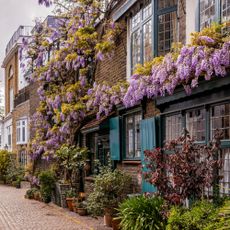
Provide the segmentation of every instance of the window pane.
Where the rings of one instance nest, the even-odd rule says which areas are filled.
[[[129,158],[133,158],[134,154],[134,148],[133,150],[134,144],[133,146],[134,130],[134,125],[133,118],[134,117],[130,116],[126,118],[126,155],[127,153],[126,157]]]
[[[141,114],[137,114],[136,116],[135,114],[135,157],[139,158],[141,154],[141,150],[140,135],[140,128]]]
[[[149,2],[146,4],[149,4],[145,6],[143,10],[143,18],[145,19],[151,16],[152,14],[152,8],[151,1],[147,1]]]
[[[214,21],[215,21],[215,16],[216,10],[215,6],[216,0],[200,0],[200,29],[204,29],[202,28],[207,27]]]
[[[222,0],[221,2],[222,2],[221,9],[222,19],[221,17],[222,21],[223,22],[230,21],[230,0]]]
[[[166,134],[165,139],[166,137],[166,141],[169,141],[177,138],[180,137],[180,136],[182,132],[182,118],[181,114],[177,114],[175,115],[174,115],[166,117],[165,122]]]
[[[22,142],[25,142],[26,140],[26,139],[25,135],[26,131],[25,127],[22,127]]]
[[[220,156],[221,159],[223,164],[222,165],[222,169],[220,170],[220,174],[223,178],[220,181],[220,193],[223,194],[230,194],[230,149],[228,148],[226,149],[222,149],[222,154]]]
[[[175,6],[177,1],[175,0],[158,0],[158,9],[161,9],[169,7]]]
[[[20,128],[21,127],[17,128],[17,142],[20,142],[21,141],[21,137],[20,133],[21,135]]]
[[[133,16],[131,20],[131,24],[132,28],[133,28],[137,27],[141,20],[141,12],[140,11],[135,15]]]
[[[211,137],[212,139],[214,135],[214,131],[217,129],[221,130],[223,133],[223,139],[230,139],[230,104],[223,104],[225,105],[220,105],[212,107],[211,110]]]
[[[169,52],[171,48],[171,44],[176,41],[177,33],[177,17],[176,12],[172,12],[170,13],[164,14],[159,16],[158,19],[158,29],[159,27],[158,36],[158,55],[163,55],[168,52]]]
[[[134,68],[136,64],[140,63],[141,59],[141,38],[140,29],[137,30],[137,31],[132,34],[132,67]]]
[[[186,128],[187,128],[189,132],[191,137],[198,141],[205,141],[205,109],[197,109],[190,111],[186,113]]]
[[[144,62],[146,61],[150,61],[152,58],[153,57],[152,52],[152,20],[149,21],[145,24],[143,28],[144,34]]]

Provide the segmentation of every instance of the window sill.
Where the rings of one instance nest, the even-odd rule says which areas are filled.
[[[141,160],[124,160],[123,159],[122,164],[132,164],[137,165],[141,164]]]

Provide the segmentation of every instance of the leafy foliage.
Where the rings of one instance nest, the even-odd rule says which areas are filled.
[[[107,208],[113,208],[117,207],[120,202],[124,200],[129,192],[129,188],[131,184],[131,177],[124,172],[117,170],[111,171],[113,170],[104,170],[102,173],[97,176],[96,175],[93,192],[89,194],[87,206],[88,211],[93,214],[96,215],[102,214],[104,209]]]
[[[193,199],[200,199],[205,187],[209,187],[213,185],[213,170],[221,167],[221,162],[214,160],[213,156],[220,147],[217,141],[208,146],[200,146],[190,137],[189,132],[185,130],[184,134],[180,137],[167,143],[163,149],[159,148],[152,151],[145,151],[147,172],[143,172],[148,182],[156,186],[160,194],[171,203],[176,204],[182,203],[186,198]],[[217,132],[215,138],[220,140],[221,136],[221,133]]]
[[[166,222],[164,218],[163,213],[164,202],[162,198],[158,197],[139,196],[137,197],[133,197],[126,200],[124,202],[119,205],[118,212],[118,217],[121,221],[121,226],[123,230],[153,230],[157,229],[161,230],[165,229],[165,226]]]
[[[197,202],[193,205],[191,209],[176,206],[174,207],[170,210],[170,214],[168,220],[167,230],[178,230],[182,229],[191,230],[212,230],[221,229],[221,226],[223,226],[223,219],[219,217],[219,209],[214,206],[215,205],[209,202],[210,201],[203,200],[198,202]]]
[[[49,171],[42,171],[39,175],[40,189],[42,198],[45,203],[49,203],[51,200],[52,192],[54,188],[55,184],[55,178],[53,172]]]
[[[7,170],[10,164],[10,152],[9,152],[6,150],[0,150],[0,180],[4,180],[2,181],[6,182]]]

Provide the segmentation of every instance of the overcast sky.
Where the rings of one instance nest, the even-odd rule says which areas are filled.
[[[36,17],[40,17],[44,18],[48,15],[51,14],[51,9],[43,6],[39,6],[37,2],[39,1],[37,0],[0,0],[0,63],[1,65],[4,58],[5,50],[5,48],[8,42],[13,34],[17,29],[20,25],[29,25],[33,26],[34,24],[34,20]],[[2,82],[4,74],[4,72],[2,68],[0,71],[0,78],[1,82]],[[1,89],[2,87],[2,83],[1,84]]]

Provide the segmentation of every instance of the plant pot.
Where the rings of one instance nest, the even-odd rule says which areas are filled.
[[[70,211],[73,211],[73,206],[74,198],[66,198],[67,207],[68,207]]]
[[[76,212],[77,214],[77,210],[76,203],[74,201],[72,202],[73,212]]]
[[[105,213],[104,218],[104,225],[108,227],[112,227],[112,215],[109,213]]]
[[[120,225],[121,221],[120,219],[112,218],[112,226],[113,230],[120,230],[121,229]]]
[[[81,216],[86,216],[87,214],[87,209],[85,208],[77,208],[77,213]]]

